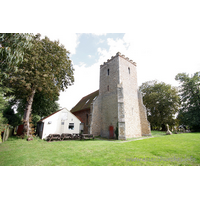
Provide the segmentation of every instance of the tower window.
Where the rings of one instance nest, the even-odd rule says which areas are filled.
[[[109,68],[107,71],[108,77],[109,75]]]
[[[128,71],[130,75],[130,68],[128,68]]]
[[[107,87],[107,91],[109,91],[109,84]]]

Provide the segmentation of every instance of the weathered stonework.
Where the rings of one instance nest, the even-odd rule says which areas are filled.
[[[100,112],[99,97],[97,97],[97,99],[93,101],[92,105],[91,103],[90,111],[91,115],[90,113],[90,133],[91,133],[96,136],[100,136],[101,128],[101,121]]]
[[[147,113],[146,108],[143,103],[142,96],[139,90],[138,92],[138,96],[139,106],[140,114],[141,128],[142,136],[151,136],[151,132],[149,120],[148,122],[147,118]]]
[[[143,103],[141,94],[138,90],[137,81],[137,76],[136,63],[131,60],[118,52],[115,56],[113,56],[109,59],[104,64],[100,66],[100,76],[99,91],[94,92],[82,98],[80,101],[71,111],[73,113],[84,123],[84,133],[90,133],[96,136],[99,135],[102,137],[113,138],[112,132],[118,130],[118,138],[122,140],[126,140],[128,138],[146,136],[150,136],[151,134],[150,125],[147,119],[146,109]],[[116,135],[113,137],[116,138]]]
[[[125,116],[124,103],[123,88],[121,84],[118,84],[117,92],[118,100],[118,138],[121,140],[126,140],[126,136],[125,132],[126,134],[125,120]]]
[[[124,139],[148,135],[151,135],[149,123],[146,116],[146,109],[143,104],[141,95],[138,90],[137,82],[137,78],[136,63],[131,60],[120,53],[118,53],[107,60],[104,64],[100,66],[100,82],[99,95],[97,99],[95,100],[91,106],[91,116],[90,133],[96,135],[100,134],[102,138],[103,137],[109,138],[109,127],[113,126],[115,131],[118,125],[118,131],[119,139]]]

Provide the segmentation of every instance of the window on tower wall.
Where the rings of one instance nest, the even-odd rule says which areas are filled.
[[[109,84],[107,87],[107,91],[109,91]]]
[[[128,71],[130,75],[130,68],[128,68]]]
[[[108,77],[109,75],[109,68],[107,71]]]

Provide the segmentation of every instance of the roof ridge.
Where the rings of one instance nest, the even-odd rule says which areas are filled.
[[[89,96],[98,91],[100,90],[97,90],[83,97],[82,99]]]
[[[47,116],[37,122],[44,121],[42,120],[46,119],[56,113],[64,109],[65,109],[67,108],[63,108],[53,113],[48,116]]]

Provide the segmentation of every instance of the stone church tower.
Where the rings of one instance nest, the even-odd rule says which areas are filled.
[[[150,125],[147,119],[146,110],[143,104],[142,100],[142,96],[138,90],[137,79],[136,63],[122,55],[118,52],[115,56],[100,66],[100,81],[99,94],[92,102],[90,106],[90,122],[89,133],[96,135],[101,135],[101,137],[111,138],[116,136],[112,133],[118,131],[118,135],[119,139],[125,139],[134,137],[147,136],[151,136]]]

